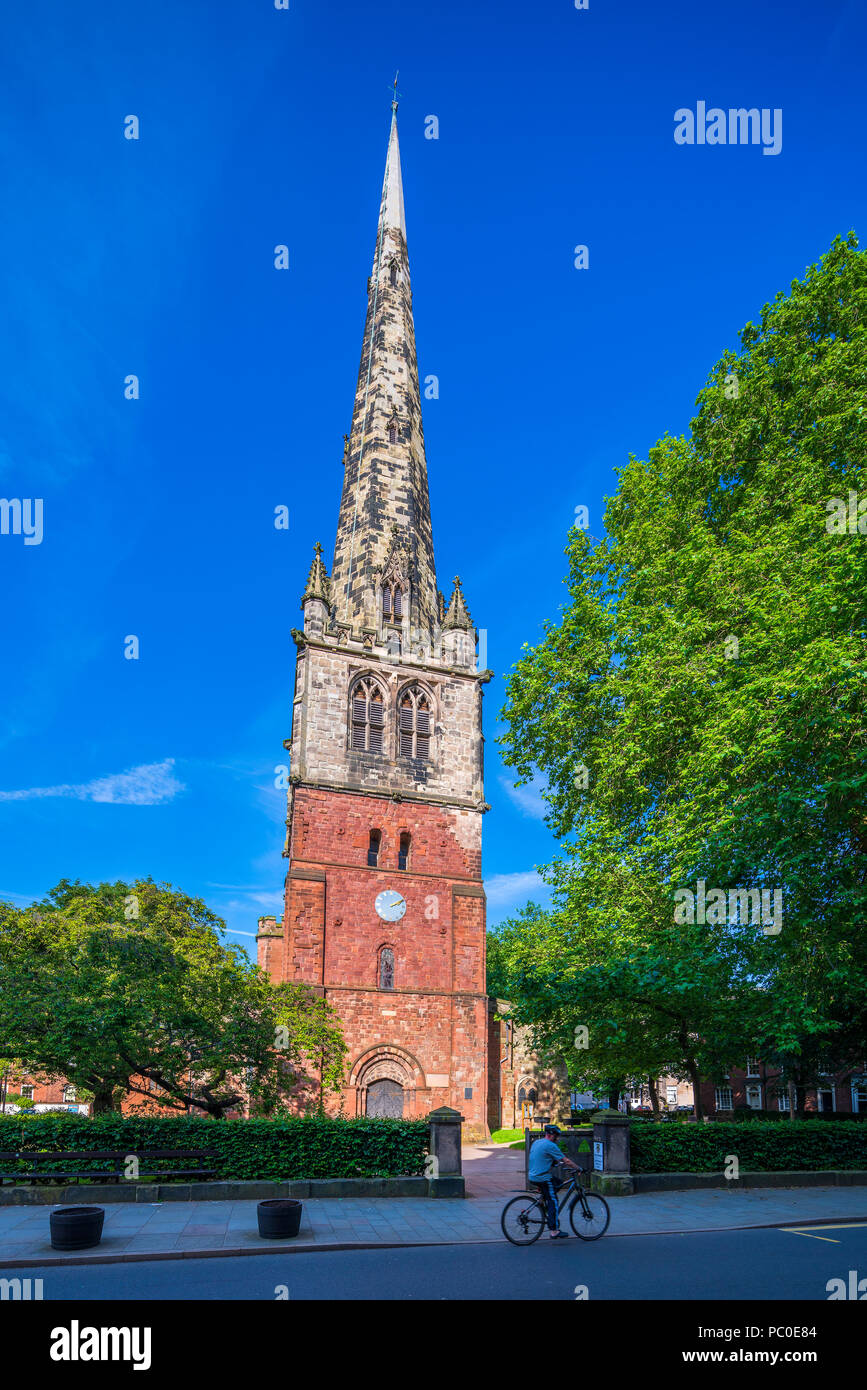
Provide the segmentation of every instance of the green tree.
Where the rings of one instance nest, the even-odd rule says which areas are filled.
[[[602,543],[575,529],[569,536],[568,603],[535,649],[526,648],[509,681],[504,756],[522,782],[543,771],[552,827],[565,852],[546,874],[554,888],[556,945],[532,967],[537,991],[558,964],[575,993],[572,1007],[607,1009],[636,1047],[645,1008],[649,1058],[664,1053],[689,1074],[714,1076],[749,1050],[797,1058],[802,1086],[813,1075],[820,1051],[863,1051],[867,1013],[867,730],[864,719],[867,666],[867,259],[851,233],[742,330],[740,352],[726,351],[701,392],[690,438],[663,437],[644,461],[631,457],[607,506]],[[674,921],[675,893],[700,882],[725,893],[725,911],[704,922]],[[728,891],[776,892],[783,908],[780,929],[729,910]],[[531,992],[525,976],[521,1008],[531,1008]]]
[[[340,1088],[345,1050],[336,1017],[328,1004],[304,986],[286,983],[275,986],[239,949],[222,943],[223,923],[202,901],[149,880],[93,886],[62,881],[43,902],[22,910],[0,903],[0,1034],[7,1050],[94,1092],[94,1114],[115,1108],[130,1093],[181,1111],[189,1109],[219,1118],[248,1098],[254,1110],[267,1114],[284,1105],[290,1087],[308,1102]]]

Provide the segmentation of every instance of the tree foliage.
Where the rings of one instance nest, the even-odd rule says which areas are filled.
[[[274,984],[237,948],[223,944],[224,923],[200,900],[149,880],[93,886],[62,881],[42,902],[24,910],[0,903],[0,1035],[5,1050],[26,1059],[29,1066],[62,1075],[94,1092],[94,1113],[114,1109],[125,1095],[140,1097],[142,1102],[221,1117],[248,1098],[254,1110],[268,1114],[284,1105],[289,1088],[310,1099],[341,1086],[345,1047],[331,1006],[300,984]]]
[[[565,852],[545,873],[555,890],[554,910],[509,925],[510,997],[542,1029],[565,1028],[564,1019],[596,1023],[596,1047],[644,1075],[665,1055],[675,1071],[715,1075],[749,1051],[785,1058],[802,1086],[814,1075],[820,1052],[857,1056],[864,1049],[867,990],[867,730],[864,723],[867,664],[867,259],[851,233],[743,329],[740,352],[725,351],[699,396],[690,437],[660,439],[644,461],[631,456],[606,507],[603,542],[575,529],[568,536],[568,601],[537,647],[525,648],[508,684],[504,757],[522,782],[543,771],[552,824]],[[738,916],[694,924],[673,921],[673,894],[700,881],[724,891],[746,888],[782,892],[783,916],[779,934]]]

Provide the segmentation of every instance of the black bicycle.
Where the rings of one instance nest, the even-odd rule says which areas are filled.
[[[575,1172],[565,1184],[567,1190],[561,1202],[559,1198],[563,1183],[555,1186],[561,1211],[567,1204],[570,1223],[574,1234],[585,1241],[598,1240],[606,1231],[610,1221],[610,1210],[604,1198],[598,1194],[585,1190],[580,1182],[580,1173]],[[546,1203],[544,1194],[540,1191],[536,1193],[526,1192],[511,1199],[506,1203],[501,1216],[501,1226],[504,1234],[511,1243],[518,1245],[529,1245],[538,1239],[546,1225]]]

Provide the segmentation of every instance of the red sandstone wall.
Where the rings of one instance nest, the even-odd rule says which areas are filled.
[[[460,812],[434,806],[300,787],[294,797],[290,850],[292,865],[307,862],[332,865],[366,866],[370,830],[377,827],[382,833],[379,867],[399,872],[397,862],[400,834],[407,831],[412,837],[410,869],[414,874],[481,880],[480,813]]]
[[[340,1016],[348,1049],[349,1083],[343,1095],[344,1113],[355,1114],[362,1104],[354,1082],[363,1077],[365,1060],[390,1047],[414,1083],[406,1084],[406,1112],[420,1115],[441,1104],[453,1105],[465,1116],[467,1130],[481,1138],[487,1127],[487,1004],[485,996],[485,902],[480,883],[480,816],[432,806],[299,787],[294,798],[284,920],[283,977],[322,987]],[[407,901],[407,912],[398,923],[382,922],[375,910],[375,896],[385,888],[398,890]],[[378,989],[378,956],[383,945],[393,948],[395,960],[395,989]],[[382,832],[378,867],[367,866],[370,830]],[[396,868],[400,835],[412,835],[408,870]],[[448,1084],[426,1084],[429,1077],[449,1077]]]

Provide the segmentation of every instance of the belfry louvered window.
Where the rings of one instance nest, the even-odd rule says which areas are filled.
[[[403,614],[403,598],[401,589],[396,586],[392,589],[391,585],[385,585],[382,591],[382,613],[385,620],[401,621]]]
[[[398,428],[396,423],[390,422],[388,426],[388,439],[389,443],[393,444],[397,443],[398,435]]]
[[[401,696],[399,711],[399,742],[400,756],[408,758],[428,759],[430,751],[430,730],[431,712],[428,697],[418,687],[412,687]]]
[[[385,722],[384,717],[384,701],[382,692],[374,680],[362,679],[353,688],[351,700],[351,746],[352,750],[382,753]]]

